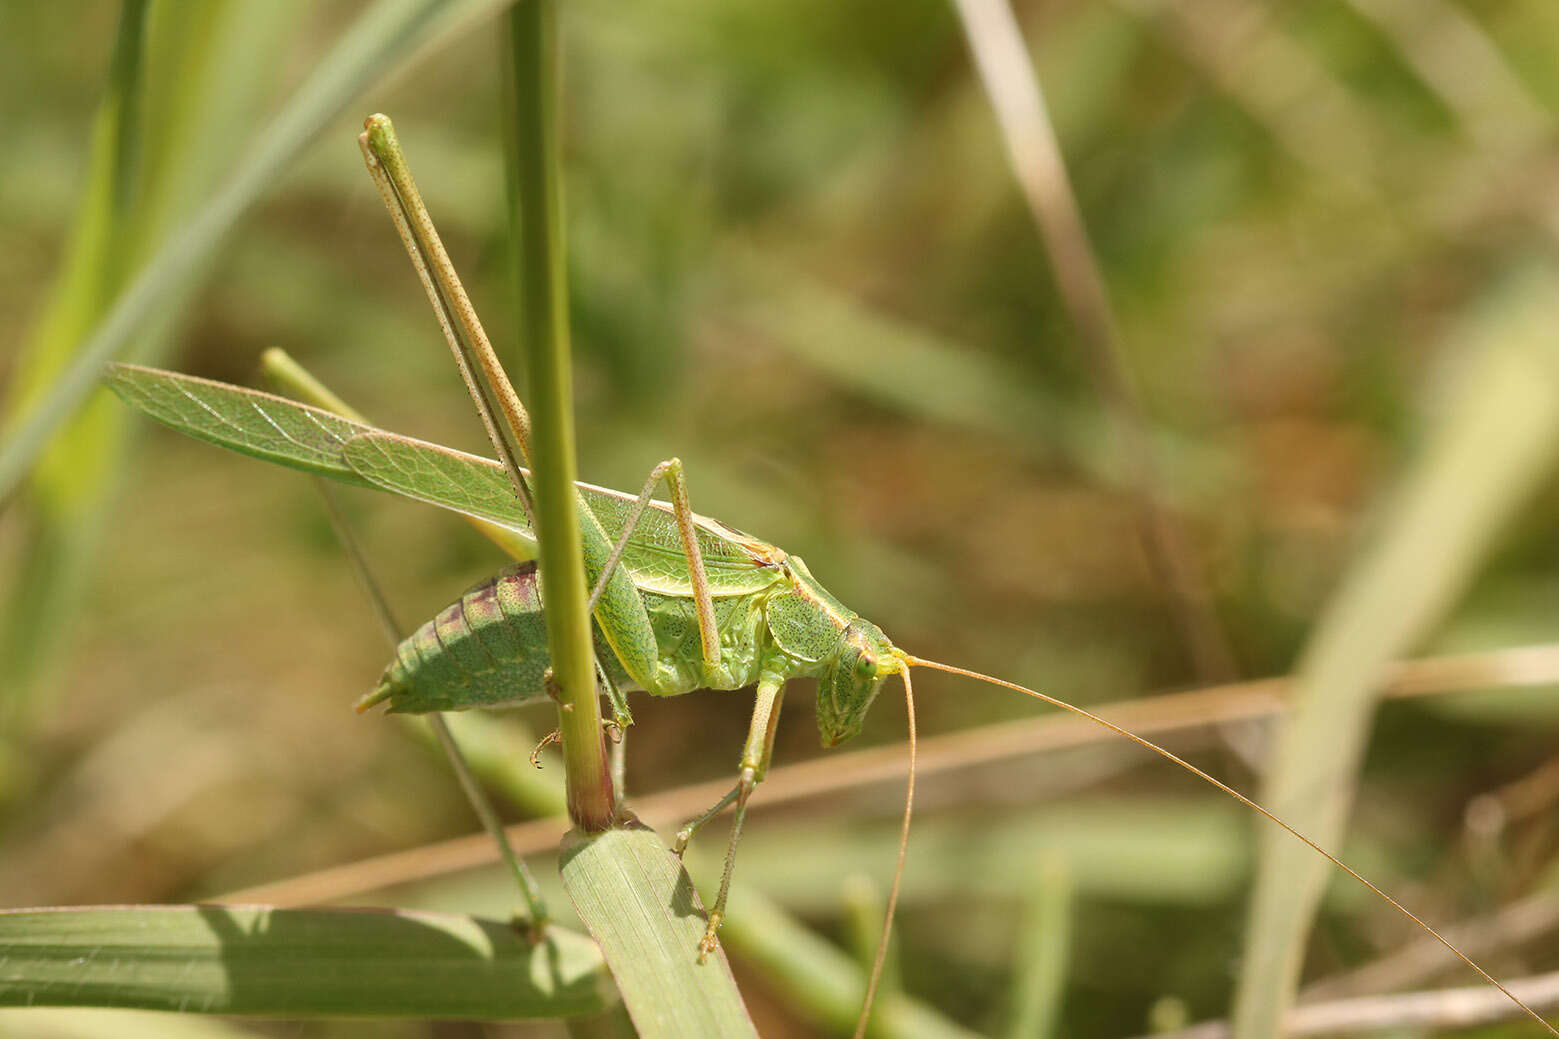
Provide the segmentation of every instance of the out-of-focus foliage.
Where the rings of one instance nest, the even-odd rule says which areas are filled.
[[[1090,360],[1078,347],[950,6],[931,1],[634,5],[587,0],[566,5],[568,212],[582,476],[630,489],[664,456],[686,461],[694,507],[795,551],[837,595],[915,653],[979,667],[1088,704],[1199,682],[1138,539],[1133,502]],[[1459,330],[1559,249],[1553,121],[1559,110],[1559,8],[1546,0],[1241,4],[1192,0],[1060,1],[1017,5],[1137,377],[1165,489],[1245,676],[1288,672],[1350,567],[1359,566],[1399,479],[1437,438],[1472,360]],[[0,765],[0,902],[11,905],[195,899],[473,830],[475,824],[441,762],[390,724],[348,710],[386,662],[378,634],[306,479],[155,431],[129,461],[57,668],[64,677]],[[1070,870],[1070,942],[1055,1035],[1111,1036],[1226,1012],[1237,973],[1255,825],[1136,752],[1113,746],[937,774],[922,785],[923,840],[912,841],[900,953],[905,991],[986,1035],[1005,1030],[1019,922],[1045,862]],[[474,450],[484,442],[348,132],[314,146],[213,262],[183,324],[175,368],[249,382],[261,349],[280,343],[382,426]],[[1552,689],[1389,705],[1371,729],[1345,857],[1435,921],[1473,916],[1541,890],[1555,871]],[[112,44],[116,6],[0,5],[0,328],[0,378],[9,377],[62,268]],[[428,203],[496,340],[509,331],[494,32],[473,31],[360,101],[394,116]],[[887,879],[900,788],[890,784],[764,813],[760,788],[737,878],[841,936],[838,887],[857,869]],[[1486,649],[1553,640],[1557,486],[1540,484],[1417,651]],[[502,562],[480,538],[435,511],[353,493],[347,507],[399,612],[420,620]],[[728,775],[746,727],[745,694],[636,701],[627,772],[630,795]],[[1308,950],[1307,977],[1337,974],[1416,939],[1387,909],[1335,884]],[[1027,701],[930,675],[917,682],[923,734],[1033,714]],[[363,901],[501,914],[512,895],[499,872],[470,872]],[[738,979],[763,1035],[816,1034],[759,950],[746,961],[731,938]],[[302,79],[358,5],[309,4],[281,48],[274,98]],[[1190,746],[1199,764],[1254,790],[1263,732],[1240,730]],[[779,733],[779,763],[819,755],[807,688],[794,689]],[[1545,935],[1486,956],[1496,975],[1551,969],[1559,938]],[[24,572],[16,506],[0,514],[0,583]],[[900,740],[904,713],[886,695],[862,742]],[[345,1025],[305,1025],[303,1035],[360,1034]]]

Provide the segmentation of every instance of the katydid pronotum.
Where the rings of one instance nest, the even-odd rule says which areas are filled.
[[[1324,849],[1247,797],[1182,758],[1102,718],[1025,686],[913,655],[895,646],[879,627],[845,607],[815,579],[799,557],[692,511],[682,464],[673,458],[655,466],[639,495],[579,483],[578,506],[601,668],[616,725],[632,724],[623,689],[638,688],[657,696],[757,686],[755,706],[734,789],[680,832],[674,848],[680,853],[697,829],[734,803],[734,818],[720,885],[697,955],[711,952],[725,911],[736,851],[750,797],[769,766],[784,687],[793,678],[817,679],[817,719],[824,746],[835,746],[859,732],[867,712],[890,675],[902,678],[909,718],[911,764],[899,858],[885,916],[884,947],[896,904],[914,789],[914,711],[910,669],[923,666],[1011,689],[1091,720],[1171,761],[1283,828],[1411,919],[1556,1037],[1556,1029],[1410,911]],[[511,541],[535,543],[527,511],[501,463],[387,432],[318,408],[235,386],[131,365],[112,365],[105,380],[124,400],[182,432],[255,457],[447,508],[507,531]],[[404,641],[376,688],[359,702],[359,709],[386,702],[390,710],[413,713],[511,705],[546,698],[548,658],[539,578],[534,566],[521,564],[470,591]],[[411,241],[408,222],[427,220],[408,178],[392,192],[378,170],[375,174],[449,338],[457,320],[486,341],[445,256],[435,263]],[[865,1028],[882,963],[880,947],[856,1035]],[[661,481],[670,487],[671,503],[651,499]]]

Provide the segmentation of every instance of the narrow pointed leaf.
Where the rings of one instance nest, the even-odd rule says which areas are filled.
[[[212,381],[133,365],[115,364],[107,366],[104,383],[127,403],[180,432],[247,455],[361,486],[371,486],[348,466],[342,456],[342,446],[353,436],[373,429],[326,411],[269,394]]]
[[[375,429],[325,410],[260,391],[158,369],[117,363],[107,365],[104,384],[126,402],[175,430],[246,455],[359,486],[376,488],[492,522],[526,535],[530,533],[502,467],[495,461]]]
[[[553,927],[548,943],[533,947],[507,924],[455,915],[377,910],[281,910],[264,906],[88,906],[0,911],[0,1006],[91,1006],[286,1017],[342,1016],[499,1019],[559,1018],[597,1013],[611,1004],[611,984],[594,943],[579,935]]]
[[[118,363],[107,365],[104,383],[127,403],[180,432],[247,455],[359,486],[376,488],[505,528],[517,536],[521,548],[534,547],[534,538],[502,465],[494,460],[378,429],[318,408],[264,392],[162,370]],[[641,518],[622,562],[641,585],[669,595],[690,593],[676,523],[669,504],[655,500]],[[697,535],[707,571],[719,576],[721,589],[728,594],[756,590],[772,582],[765,544],[714,519],[694,514]],[[609,537],[619,536],[636,496],[586,483],[575,483],[580,494]]]
[[[499,462],[393,433],[375,430],[355,437],[343,448],[346,462],[361,478],[379,489],[508,527],[528,538],[531,533],[507,475]],[[670,595],[691,595],[678,528],[670,504],[654,500],[639,520],[622,561],[640,587]],[[707,572],[718,576],[719,590],[732,594],[767,587],[773,575],[764,569],[767,545],[719,521],[695,514],[696,534]],[[634,495],[577,481],[576,489],[609,539],[620,536],[635,500]]]
[[[364,484],[529,534],[529,528],[513,488],[500,462],[383,431],[368,431],[346,443],[342,456]]]

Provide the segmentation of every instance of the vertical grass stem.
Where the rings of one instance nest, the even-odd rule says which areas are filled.
[[[613,784],[606,756],[595,674],[580,519],[574,486],[576,468],[563,215],[562,166],[558,132],[559,56],[555,0],[534,0],[512,7],[506,16],[506,103],[513,198],[510,209],[513,239],[518,244],[520,331],[535,411],[534,451],[540,567],[546,594],[547,627],[555,677],[561,690],[560,716],[571,818],[586,832],[607,828],[616,816]]]

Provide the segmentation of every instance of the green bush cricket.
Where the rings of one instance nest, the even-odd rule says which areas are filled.
[[[1086,718],[1164,757],[1279,825],[1410,918],[1553,1034],[1559,1032],[1410,911],[1334,856],[1239,792],[1163,748],[1080,708],[1015,683],[911,655],[895,646],[878,626],[854,613],[822,587],[799,557],[692,511],[683,466],[675,457],[656,466],[637,495],[579,483],[577,501],[604,685],[617,727],[632,723],[623,688],[638,688],[657,696],[756,687],[755,705],[734,789],[677,834],[678,853],[699,828],[734,802],[735,812],[719,890],[698,955],[714,950],[748,801],[768,769],[784,688],[794,677],[818,680],[817,715],[823,745],[833,747],[859,732],[867,712],[890,675],[903,678],[909,717],[911,766],[898,864],[889,897],[884,930],[856,1034],[864,1034],[902,874],[914,786],[914,715],[910,668],[925,666],[1011,689]],[[351,484],[376,488],[457,512],[489,526],[503,544],[535,548],[527,502],[501,463],[387,432],[319,408],[231,385],[131,365],[112,365],[105,383],[126,401],[179,431],[246,454]],[[513,705],[548,697],[548,661],[539,578],[533,566],[521,564],[472,589],[404,641],[376,687],[359,701],[359,710],[384,702],[393,711],[415,713]],[[442,250],[431,258],[413,239],[407,223],[427,220],[408,178],[392,187],[364,141],[368,160],[453,346],[456,332],[486,340]],[[669,504],[651,498],[663,480],[672,492]]]
[[[583,483],[579,490],[613,544],[616,570],[629,576],[655,643],[627,647],[655,667],[636,676],[623,661],[595,603],[602,661],[615,681],[606,685],[621,723],[630,721],[620,687],[631,683],[657,696],[758,685],[757,700],[736,787],[677,836],[678,851],[699,827],[734,802],[737,809],[721,885],[701,950],[711,950],[723,911],[747,800],[767,769],[785,683],[791,678],[818,678],[817,717],[824,746],[834,746],[855,735],[888,676],[899,674],[909,691],[909,669],[926,666],[1012,689],[1089,719],[1164,757],[1285,828],[1429,932],[1492,984],[1510,993],[1415,915],[1342,862],[1229,786],[1170,752],[1096,715],[1026,687],[907,653],[825,591],[799,558],[714,520],[649,497],[665,466],[658,466],[644,492],[636,496]],[[492,524],[524,544],[532,535],[502,467],[494,461],[388,432],[270,394],[165,371],[113,364],[104,381],[115,393],[152,417],[184,433],[252,456],[348,483],[392,492]],[[359,701],[359,709],[385,702],[391,711],[422,712],[520,704],[545,698],[546,651],[535,567],[522,563],[469,591],[404,642],[376,687]],[[691,567],[678,565],[688,529],[703,560],[705,603],[699,606]],[[718,664],[711,665],[704,646],[713,640],[719,648]],[[706,608],[715,627],[702,627]]]

